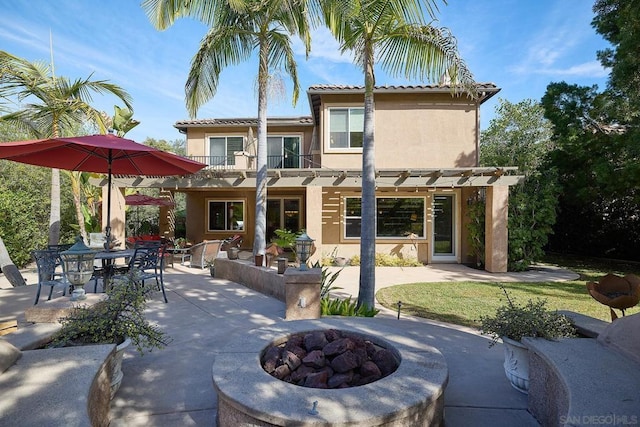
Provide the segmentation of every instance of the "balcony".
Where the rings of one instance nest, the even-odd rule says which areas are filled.
[[[188,158],[195,161],[207,164],[207,169],[223,170],[244,169],[238,165],[242,162],[237,161],[238,157],[246,158],[247,169],[255,169],[255,156],[235,155],[229,156],[185,156]],[[267,156],[267,165],[268,169],[286,169],[309,168],[313,167],[313,155],[298,155],[287,154],[283,155],[271,155]]]

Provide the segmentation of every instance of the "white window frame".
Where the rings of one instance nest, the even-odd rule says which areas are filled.
[[[350,134],[351,128],[347,129],[348,140],[348,147],[331,147],[331,110],[348,110],[349,112],[348,116],[350,119],[350,111],[356,109],[362,110],[364,115],[364,104],[348,104],[344,105],[338,104],[331,104],[326,106],[325,111],[326,122],[325,131],[325,146],[327,152],[344,152],[355,153],[362,152],[363,147],[351,147]],[[364,128],[363,131],[363,141],[364,139]],[[364,117],[363,119],[363,128],[364,126]]]
[[[460,210],[459,206],[460,200],[460,193],[453,191],[439,191],[432,193],[431,206],[431,216],[430,220],[432,225],[430,235],[431,257],[433,262],[460,262],[460,249],[461,245],[460,236],[461,231],[460,229],[461,225]],[[452,240],[454,247],[453,254],[439,254],[435,252],[435,232],[434,228],[435,220],[435,196],[451,196],[452,198],[453,221]]]
[[[218,232],[233,232],[237,233],[246,231],[247,199],[237,199],[215,198],[206,198],[206,204],[205,227],[206,231],[211,233]],[[226,217],[230,204],[238,203],[242,203],[242,219],[236,222],[240,224],[239,228],[232,228],[230,229],[226,228],[222,230],[218,229],[211,229],[210,227],[211,203],[225,203],[225,216],[224,223],[226,227],[229,222],[227,216]]]
[[[205,134],[205,157],[210,158],[211,156],[211,138],[225,138],[225,153],[228,153],[228,138],[242,138],[242,147],[241,151],[244,151],[246,147],[246,135],[241,133],[232,133],[228,134]],[[229,166],[225,160],[225,166]],[[230,154],[226,154],[227,158]]]
[[[289,134],[267,134],[267,140],[270,138],[281,138],[281,146],[282,156],[285,156],[284,149],[284,138],[298,138],[298,153],[294,155],[298,156],[298,167],[296,168],[301,168],[302,161],[301,154],[302,156],[303,133],[293,133]],[[280,167],[282,168],[277,169],[284,169],[284,167]]]

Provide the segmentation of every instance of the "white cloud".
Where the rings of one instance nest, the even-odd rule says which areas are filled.
[[[585,63],[574,65],[567,68],[557,68],[541,69],[538,74],[546,74],[560,76],[585,77],[590,78],[602,78],[608,75],[609,71],[602,66],[599,61],[591,61]]]

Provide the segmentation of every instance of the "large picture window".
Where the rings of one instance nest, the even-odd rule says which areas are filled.
[[[378,197],[376,201],[376,238],[425,238],[425,202],[424,197]],[[345,202],[345,208],[344,221],[346,238],[360,238],[361,232],[361,197],[346,197]]]
[[[209,138],[209,157],[207,162],[209,166],[222,166],[220,167],[235,165],[235,159],[234,152],[243,151],[243,144],[244,140],[242,136],[219,136]]]
[[[329,111],[329,149],[352,148],[363,148],[364,108],[330,108]]]
[[[208,203],[208,231],[244,231],[244,201],[238,200],[229,201],[211,200]]]

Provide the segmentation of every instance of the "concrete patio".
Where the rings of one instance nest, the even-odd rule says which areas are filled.
[[[111,405],[111,426],[215,426],[217,406],[211,371],[215,356],[228,352],[230,336],[283,321],[285,304],[233,282],[211,278],[207,269],[201,270],[176,264],[174,268],[167,268],[164,281],[170,303],[164,304],[160,293],[150,302],[148,316],[172,337],[173,341],[165,348],[141,356],[130,348],[123,363],[124,380]],[[394,312],[383,310],[378,316],[386,322],[400,323],[407,334],[439,349],[448,361],[449,383],[445,393],[445,421],[447,426],[532,426],[538,424],[528,412],[526,396],[513,389],[504,375],[502,345],[488,348],[489,340],[472,329],[404,316],[398,321]],[[408,268],[377,268],[376,275],[378,288],[395,284],[422,281],[489,280],[565,280],[575,278],[572,273],[553,269],[542,269],[527,276],[493,275],[458,265],[443,265]],[[19,322],[24,320],[24,310],[33,304],[35,286],[9,289],[0,277],[0,309],[0,319],[17,318]],[[357,295],[358,267],[346,267],[335,284],[342,287],[341,294]],[[7,425],[8,420],[0,420],[0,425]]]

